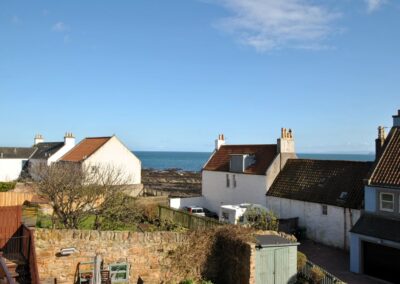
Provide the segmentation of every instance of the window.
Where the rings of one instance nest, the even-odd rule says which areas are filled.
[[[233,187],[236,188],[237,184],[236,180],[236,176],[234,174],[233,177]]]
[[[324,215],[328,215],[328,209],[327,205],[322,205],[322,214]]]
[[[230,181],[229,174],[226,174],[226,187],[230,187]]]
[[[394,210],[394,194],[390,193],[382,193],[381,191],[380,196],[380,210],[382,211],[393,212]]]

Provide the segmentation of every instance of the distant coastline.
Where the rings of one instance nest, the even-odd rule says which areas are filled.
[[[142,168],[147,169],[163,170],[170,169],[179,169],[185,171],[191,171],[195,172],[200,171],[211,155],[211,152],[179,152],[169,151],[171,152],[163,151],[134,151],[134,153],[142,162]],[[298,158],[310,159],[333,160],[369,161],[373,161],[375,158],[375,154],[336,154],[328,153],[330,154],[310,153],[298,153]]]

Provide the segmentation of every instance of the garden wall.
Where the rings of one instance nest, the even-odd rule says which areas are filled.
[[[171,277],[168,273],[168,261],[165,260],[165,256],[185,241],[185,235],[173,232],[154,232],[148,233],[105,231],[100,232],[96,231],[70,230],[54,230],[36,229],[35,233],[36,251],[38,262],[38,266],[41,283],[55,283],[53,279],[57,278],[57,283],[73,283],[77,270],[78,262],[92,261],[96,254],[101,254],[105,264],[121,261],[129,262],[131,267],[130,272],[130,283],[137,283],[139,277],[146,283],[161,283],[162,280],[167,280]],[[69,256],[57,256],[61,248],[74,247],[79,251]]]

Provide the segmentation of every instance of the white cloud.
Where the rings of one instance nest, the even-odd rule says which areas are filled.
[[[69,28],[65,23],[61,22],[57,22],[57,23],[53,25],[52,30],[55,32],[64,32],[69,30]]]
[[[367,9],[368,13],[371,13],[379,9],[382,5],[386,3],[386,0],[365,0],[367,5]]]
[[[11,20],[13,24],[16,24],[17,25],[21,23],[21,21],[19,17],[15,15],[14,15]]]
[[[235,35],[241,43],[254,47],[257,51],[266,51],[274,49],[290,47],[293,48],[300,48],[310,46],[317,50],[319,45],[324,49],[327,47],[321,43],[325,38],[335,31],[331,23],[341,15],[332,11],[322,5],[312,4],[307,0],[215,0],[212,2],[221,4],[234,14],[229,17],[220,20],[217,26],[225,31]]]

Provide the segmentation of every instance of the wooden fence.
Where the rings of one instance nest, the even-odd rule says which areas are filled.
[[[159,208],[159,216],[161,220],[168,220],[173,222],[179,224],[184,227],[192,230],[203,229],[222,225],[222,223],[218,221],[213,219],[192,214],[188,212],[183,211],[160,205]]]
[[[344,284],[346,283],[342,281],[324,269],[308,260],[304,266],[298,273],[308,279],[311,279],[311,270],[315,267],[319,269],[323,272],[325,276],[320,283],[321,284]]]
[[[14,206],[21,205],[26,201],[32,201],[34,194],[28,193],[7,192],[0,192],[0,207],[5,206]]]

